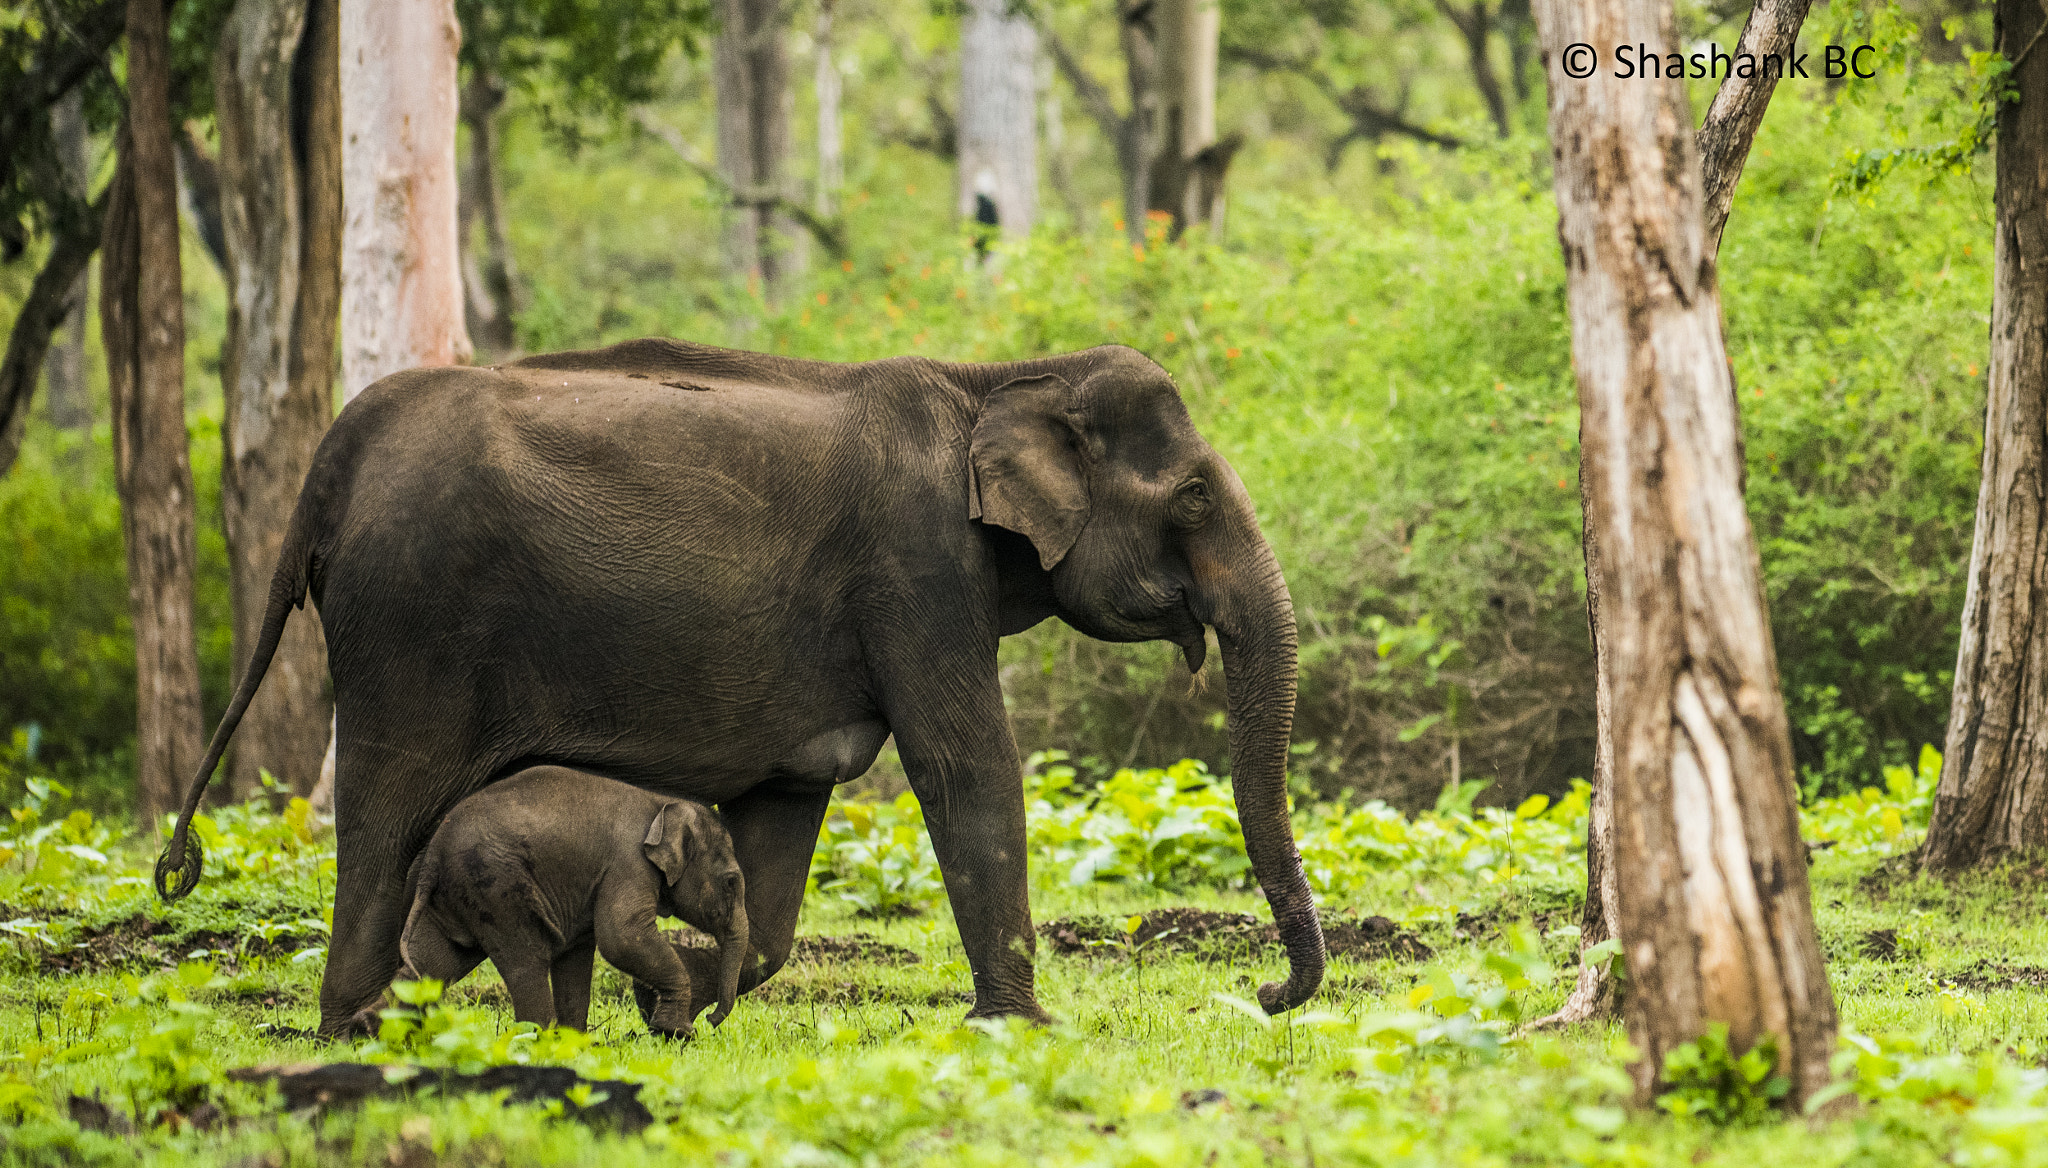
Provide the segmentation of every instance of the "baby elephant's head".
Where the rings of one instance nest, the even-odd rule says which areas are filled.
[[[685,801],[666,802],[652,821],[642,845],[646,857],[660,870],[664,884],[662,900],[664,910],[716,938],[720,948],[719,1003],[710,1020],[715,1027],[729,1014],[737,995],[737,984],[750,946],[744,880],[730,837],[717,813],[703,804]]]

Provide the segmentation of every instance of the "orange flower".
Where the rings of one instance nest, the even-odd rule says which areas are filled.
[[[1226,359],[1237,359],[1241,354],[1240,350],[1236,347],[1227,347],[1225,353]]]
[[[1564,478],[1559,478],[1557,485],[1559,489],[1568,489],[1568,481]]]
[[[1967,375],[1972,378],[1976,377],[1978,373],[1978,369],[1975,364],[1971,364],[1966,367]]]
[[[854,263],[850,260],[844,260],[841,265],[843,272],[851,273],[854,269]]]
[[[825,306],[829,304],[829,297],[827,293],[823,292],[819,292],[816,296],[816,301],[818,305]]]
[[[930,279],[932,272],[931,266],[927,264],[921,268],[919,275],[919,279]]]
[[[1173,330],[1168,330],[1164,335],[1164,343],[1169,344],[1175,343],[1177,339],[1177,335]]]
[[[906,195],[915,196],[917,192],[917,188],[915,184],[905,184]]]
[[[1135,262],[1142,263],[1146,260],[1145,251],[1142,245],[1133,245],[1132,249]]]
[[[1115,231],[1122,232],[1126,229],[1126,223],[1122,218],[1118,218],[1114,222],[1113,226]]]
[[[1356,313],[1351,313],[1348,317],[1348,323],[1353,326],[1359,325],[1359,319]]]
[[[967,292],[964,286],[955,288],[955,298],[964,300],[967,296]]]

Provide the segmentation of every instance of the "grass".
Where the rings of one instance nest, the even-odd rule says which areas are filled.
[[[375,1049],[269,1035],[262,1025],[308,1028],[317,1022],[320,923],[332,885],[326,842],[290,817],[224,813],[216,828],[233,846],[190,901],[156,907],[114,855],[97,878],[74,873],[63,890],[15,881],[12,895],[43,907],[13,908],[0,1013],[0,1157],[9,1162],[187,1161],[204,1164],[715,1162],[741,1164],[988,1163],[1771,1163],[2041,1163],[2048,1150],[2048,931],[2040,928],[2048,879],[2024,865],[1944,883],[1903,874],[1887,855],[1913,839],[1887,826],[1877,791],[1855,809],[1878,827],[1856,836],[1836,806],[1809,813],[1809,834],[1830,813],[1842,841],[1812,868],[1819,927],[1847,1033],[1842,1067],[1866,1102],[1819,1128],[1798,1119],[1733,1129],[1626,1108],[1625,1039],[1612,1024],[1501,1042],[1513,1019],[1548,1011],[1561,1000],[1576,948],[1552,878],[1416,876],[1395,866],[1326,897],[1326,918],[1388,914],[1422,945],[1334,957],[1324,990],[1306,1010],[1270,1023],[1243,1007],[1257,984],[1285,973],[1278,951],[1180,949],[1172,935],[1135,947],[1136,936],[1067,954],[1040,945],[1038,990],[1057,1027],[961,1023],[972,986],[944,899],[922,916],[862,917],[845,895],[811,894],[799,938],[866,938],[864,946],[800,941],[798,960],[742,1003],[725,1026],[680,1046],[646,1036],[621,976],[600,964],[590,1038],[520,1035],[501,984],[488,967],[448,990],[436,1014],[441,1036],[410,1056],[469,1070],[494,1061],[564,1062],[591,1079],[636,1080],[657,1122],[638,1136],[601,1135],[538,1106],[507,1107],[488,1097],[418,1098],[296,1114],[222,1074],[233,1067],[392,1057]],[[1262,915],[1264,906],[1246,891],[1073,884],[1049,861],[1035,871],[1037,920],[1107,916],[1112,938],[1125,917],[1173,906]],[[139,1136],[92,1133],[66,1119],[68,1095],[96,1093],[116,1110],[164,1117]],[[122,928],[89,944],[84,970],[57,972],[46,958],[110,922]],[[206,1100],[230,1117],[207,1132],[185,1124]],[[1461,912],[1407,911],[1425,902],[1460,904]]]

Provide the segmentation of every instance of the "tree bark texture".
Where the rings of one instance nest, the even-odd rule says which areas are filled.
[[[71,311],[69,297],[86,276],[91,256],[100,243],[101,229],[92,220],[99,214],[97,205],[74,229],[58,232],[43,268],[37,275],[9,333],[4,358],[0,358],[0,473],[5,473],[17,457],[25,430],[26,418],[53,334]]]
[[[1922,861],[1930,870],[1956,870],[2048,846],[2048,473],[2048,259],[2048,38],[2037,44],[2045,16],[2037,0],[1999,0],[1995,12],[1997,46],[2011,59],[2030,46],[2013,76],[2021,97],[2000,110],[1997,132],[1994,275],[1989,382],[1981,486],[1942,772]]]
[[[457,221],[456,129],[458,120],[457,57],[461,35],[450,0],[341,0],[339,23],[343,209],[341,315],[342,381],[349,399],[386,374],[410,368],[468,362],[472,351],[465,329]]]
[[[51,423],[62,429],[89,432],[92,422],[92,409],[87,381],[85,343],[88,273],[83,266],[67,292],[61,337],[53,341],[44,362],[47,413]],[[51,106],[52,134],[69,192],[82,203],[89,200],[91,173],[88,136],[81,94],[75,89]],[[88,219],[96,235],[97,222]]]
[[[137,774],[138,806],[152,821],[175,808],[202,755],[202,716],[194,614],[194,495],[184,414],[184,334],[176,176],[169,99],[170,69],[165,7],[160,0],[130,0],[126,25],[128,113],[105,229],[101,311],[104,348],[108,356],[117,482],[122,510],[138,680]]]
[[[1588,838],[1588,884],[1580,938],[1581,953],[1618,935],[1611,810],[1613,777],[1608,646],[1601,633],[1598,532],[1589,521],[1583,532],[1589,628],[1596,656],[1596,739],[1591,820]],[[1730,76],[1722,84],[1694,140],[1700,156],[1703,193],[1703,252],[1714,258],[1736,186],[1776,81]],[[1766,0],[1755,8],[1741,35],[1737,52],[1761,58],[1768,53],[1789,59],[1810,0]],[[1541,1020],[1539,1025],[1556,1025],[1586,1020],[1609,1012],[1615,1000],[1612,984],[1601,967],[1582,962],[1577,984],[1560,1011]],[[1582,428],[1582,500],[1585,515],[1592,515],[1592,500],[1583,494],[1590,479]]]
[[[1550,129],[1582,415],[1589,525],[1598,539],[1599,636],[1608,653],[1614,775],[1612,803],[1618,921],[1629,983],[1624,1015],[1642,1059],[1633,1070],[1643,1100],[1655,1093],[1666,1054],[1721,1020],[1735,1050],[1771,1042],[1795,1107],[1826,1082],[1837,1022],[1814,927],[1794,792],[1790,744],[1753,540],[1742,495],[1738,433],[1713,263],[1702,237],[1700,182],[1683,83],[1566,77],[1561,60],[1567,44],[1590,43],[1609,61],[1619,44],[1677,45],[1669,0],[1540,0],[1535,11],[1550,72]]]
[[[496,118],[507,94],[502,83],[478,67],[461,91],[460,108],[462,121],[469,129],[468,156],[461,175],[458,224],[469,333],[487,354],[501,358],[515,354],[518,348],[515,327],[517,270],[510,249],[496,164]],[[484,235],[482,252],[475,247],[474,228],[480,222]]]
[[[790,266],[788,226],[773,196],[783,196],[789,136],[789,68],[779,0],[716,0],[718,28],[714,44],[719,169],[734,191],[760,195],[735,201],[726,236],[726,265],[732,277],[758,283],[768,303],[776,303]]]
[[[1779,78],[1779,70],[1766,69],[1746,78],[1730,74],[1720,85],[1699,130],[1696,140],[1704,177],[1703,234],[1708,254],[1716,253],[1747,156]],[[1734,56],[1749,54],[1759,61],[1772,52],[1788,60],[1812,0],[1758,0],[1740,33]]]
[[[223,236],[227,260],[228,320],[221,361],[225,407],[222,503],[231,570],[235,675],[241,677],[260,632],[276,562],[302,484],[333,412],[333,359],[339,296],[340,173],[337,8],[335,0],[239,0],[223,28],[214,63]],[[309,609],[289,621],[263,684],[244,717],[229,760],[230,787],[241,797],[256,789],[262,768],[303,794],[317,778],[330,720],[324,645],[315,614]]]
[[[817,215],[827,220],[837,217],[840,192],[844,184],[842,111],[842,79],[835,56],[834,0],[820,0],[814,28],[814,85],[817,108],[817,131],[818,169],[814,205]]]
[[[957,209],[964,220],[975,221],[980,198],[989,200],[1004,238],[1027,238],[1036,219],[1038,179],[1036,122],[1037,30],[1028,17],[1010,12],[1010,0],[968,0],[961,27],[961,87],[958,111]]]

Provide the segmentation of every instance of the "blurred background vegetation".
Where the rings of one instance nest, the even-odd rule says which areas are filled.
[[[709,53],[688,36],[667,45],[632,105],[591,99],[576,52],[517,54],[497,125],[519,351],[550,351],[657,334],[835,361],[905,354],[992,361],[1121,341],[1172,371],[1201,430],[1243,475],[1288,576],[1300,615],[1303,671],[1295,746],[1304,785],[1426,807],[1451,779],[1494,779],[1481,802],[1511,806],[1591,772],[1593,693],[1580,548],[1575,395],[1544,130],[1544,82],[1524,4],[1480,5],[1493,24],[1476,67],[1455,0],[1226,0],[1218,122],[1247,140],[1232,166],[1226,229],[1167,241],[1162,220],[1135,246],[1124,233],[1114,145],[1068,78],[1046,73],[1041,126],[1042,217],[1032,237],[981,259],[956,211],[949,105],[957,93],[958,13],[942,0],[838,0],[832,58],[844,88],[843,260],[795,237],[797,275],[776,304],[724,273],[718,251],[729,199],[703,172],[716,136]],[[1869,85],[1794,80],[1780,87],[1745,173],[1719,259],[1756,524],[1802,781],[1811,796],[1859,787],[1943,733],[1977,486],[1992,260],[1990,163],[1971,173],[1918,173],[1850,194],[1837,188],[1854,150],[1889,147],[1949,83],[1939,69],[1989,41],[1989,7],[1919,0],[1914,51]],[[96,318],[86,330],[96,425],[88,436],[51,425],[40,400],[20,460],[0,481],[0,738],[0,775],[30,758],[103,810],[126,805],[135,716],[134,663]],[[1188,757],[1225,769],[1221,686],[1192,686],[1172,647],[1098,644],[1053,623],[1006,641],[1002,671],[1021,750],[1066,749],[1085,774]],[[230,687],[229,606],[219,507],[221,283],[198,228],[187,224],[190,431],[200,511],[199,645],[210,730]],[[1040,5],[1042,22],[1111,93],[1123,66],[1106,6]],[[791,31],[794,185],[812,181],[814,46],[802,0]],[[1681,4],[1687,33],[1732,46],[1746,8]],[[1861,40],[1863,8],[1841,3],[1809,22],[1807,40]],[[0,323],[23,301],[41,244],[0,267]]]

